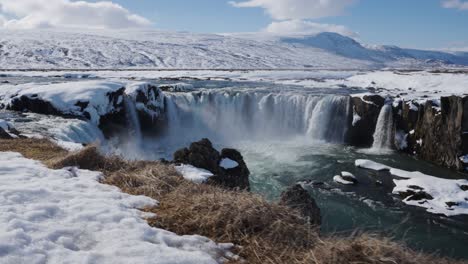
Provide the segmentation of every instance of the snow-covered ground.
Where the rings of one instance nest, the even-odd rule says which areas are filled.
[[[468,215],[468,180],[456,180],[440,178],[424,174],[420,172],[411,172],[394,168],[375,162],[368,160],[356,160],[354,164],[358,167],[378,171],[389,171],[390,174],[396,177],[393,181],[396,185],[392,192],[395,194],[402,194],[406,193],[409,195],[402,201],[406,204],[425,208],[429,213],[442,214],[447,216],[462,215],[460,214]],[[421,197],[415,198],[418,194]]]
[[[199,236],[180,236],[164,230],[150,227],[143,217],[151,216],[136,209],[156,205],[157,201],[141,196],[132,196],[121,192],[115,187],[98,183],[101,173],[75,169],[52,170],[35,161],[24,158],[19,153],[0,153],[0,239],[0,263],[165,263],[218,263],[233,255],[229,251],[231,244],[217,244],[207,238]]]
[[[199,34],[183,32],[168,32],[152,30],[130,31],[94,31],[90,30],[86,32],[50,30],[1,30],[0,55],[0,68],[16,69],[99,68],[113,69],[118,68],[201,69],[272,69],[276,68],[291,69],[319,68],[336,69],[373,69],[387,67],[413,68],[418,67],[441,67],[457,65],[468,65],[468,53],[424,51],[405,49],[392,46],[370,46],[359,43],[351,38],[328,32],[307,36],[283,37],[273,35],[251,34]]]

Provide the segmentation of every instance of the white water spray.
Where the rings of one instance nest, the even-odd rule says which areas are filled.
[[[161,141],[176,144],[182,142],[188,142],[206,137],[216,141],[227,142],[246,140],[283,139],[300,136],[314,140],[322,140],[343,143],[347,127],[349,112],[349,96],[320,96],[309,94],[287,93],[274,93],[251,91],[216,90],[187,93],[166,93],[166,98],[168,129]]]
[[[128,127],[129,125],[129,133],[132,138],[132,142],[139,146],[142,144],[142,136],[141,127],[136,107],[135,103],[130,97],[126,96],[124,96],[124,104],[126,112]]]

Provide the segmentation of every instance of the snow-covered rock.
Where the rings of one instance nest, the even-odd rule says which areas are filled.
[[[0,158],[0,232],[0,263],[164,263],[219,263],[229,256],[230,244],[217,244],[207,238],[199,236],[180,236],[161,229],[150,227],[144,218],[155,216],[142,213],[137,208],[156,205],[157,201],[141,196],[133,196],[123,193],[115,187],[98,183],[101,173],[75,169],[50,170],[38,162],[27,159],[16,153],[1,153]]]
[[[154,128],[158,120],[163,116],[164,112],[164,97],[161,90],[155,85],[151,83],[145,82],[135,82],[126,85],[125,91],[126,95],[130,97],[135,104],[140,120],[141,125],[145,128]]]
[[[160,89],[163,91],[174,92],[187,92],[193,90],[194,90],[194,86],[190,84],[184,83],[176,83],[174,84],[168,84],[160,85],[159,88]]]
[[[461,179],[457,180],[440,178],[418,172],[411,172],[390,167],[382,164],[367,160],[356,160],[356,166],[378,171],[383,170],[387,170],[391,175],[397,177],[392,181],[395,185],[392,192],[401,196],[406,204],[425,208],[429,213],[440,214],[450,216],[468,214],[468,180]]]
[[[116,82],[102,81],[82,81],[78,82],[70,82],[40,85],[34,84],[29,84],[18,86],[0,86],[0,97],[4,106],[8,109],[18,111],[28,111],[45,114],[72,116],[86,118],[96,124],[99,124],[101,117],[121,110],[125,84]]]
[[[17,138],[19,135],[19,133],[14,127],[11,123],[4,120],[0,119],[0,138],[9,139],[13,138]]]
[[[391,167],[385,165],[369,160],[361,159],[359,159],[355,161],[355,166],[361,168],[379,171],[391,170]]]
[[[333,177],[334,182],[345,185],[353,185],[357,183],[358,182],[356,178],[352,173],[348,172],[341,172],[341,175],[334,176],[334,179]]]
[[[175,167],[178,172],[187,180],[197,183],[202,183],[206,182],[209,178],[214,176],[215,175],[211,172],[207,170],[195,167],[191,165],[181,164],[183,165],[175,166]]]

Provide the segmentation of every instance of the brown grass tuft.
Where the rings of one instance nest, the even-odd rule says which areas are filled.
[[[29,138],[27,139],[21,138],[17,139],[0,139],[0,152],[16,152],[20,153],[25,157],[31,159],[37,160],[43,162],[48,165],[55,160],[59,159],[67,155],[68,151],[62,148],[53,142],[47,139],[41,139]]]

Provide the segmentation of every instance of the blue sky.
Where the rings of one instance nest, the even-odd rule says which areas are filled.
[[[322,30],[330,30],[355,37],[367,44],[389,44],[414,48],[446,48],[457,47],[468,48],[468,0],[236,0],[237,6],[228,3],[228,0],[113,0],[107,3],[96,0],[79,1],[71,0],[0,0],[0,27],[21,28],[56,27],[62,26],[109,28],[120,28],[141,26],[167,30],[213,33],[242,32],[253,32],[269,30],[275,33],[292,29],[303,32]]]
[[[342,15],[311,20],[320,23],[327,23],[343,25],[358,33],[359,37],[363,42],[373,44],[392,44],[406,47],[425,48],[442,48],[454,46],[468,47],[468,10],[448,9],[442,7],[440,0],[361,0],[348,7]],[[156,0],[152,1],[142,0],[114,0],[114,1],[147,18],[154,22],[156,27],[161,29],[197,32],[250,32],[260,30],[268,26],[273,19],[260,8],[235,8],[223,0]]]

